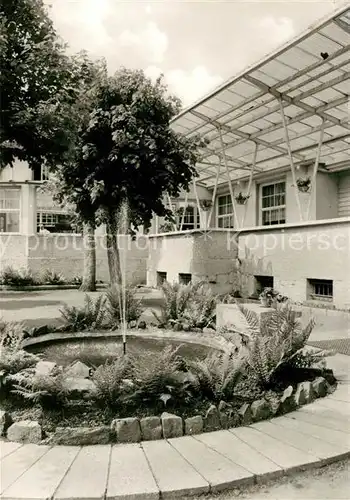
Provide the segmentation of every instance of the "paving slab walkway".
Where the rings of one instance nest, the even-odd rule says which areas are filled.
[[[330,358],[335,374],[340,373],[340,381],[334,393],[287,415],[245,427],[202,434],[195,436],[133,444],[90,446],[84,447],[23,445],[4,441],[0,441],[0,500],[128,500],[152,500],[202,494],[254,483],[291,473],[297,470],[321,466],[350,456],[350,379],[343,374],[350,372],[350,357],[337,355]]]

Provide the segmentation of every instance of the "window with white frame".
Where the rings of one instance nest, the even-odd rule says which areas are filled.
[[[222,196],[218,196],[217,201],[217,227],[222,228],[234,228],[234,214],[232,202],[230,195],[224,195]]]
[[[72,218],[69,214],[60,212],[48,211],[37,211],[37,232],[44,230],[48,231],[52,233],[74,233],[78,232],[78,228],[72,222]]]
[[[20,202],[21,192],[20,188],[14,188],[0,187],[0,232],[7,232],[14,233],[20,232]]]
[[[261,225],[277,225],[286,223],[286,183],[284,182],[280,182],[265,184],[260,186],[260,217]]]
[[[182,209],[177,217],[177,225],[180,230],[182,220],[182,216],[183,218],[182,230],[189,230],[196,229],[200,227],[200,215],[198,210],[197,207],[191,206],[187,206],[185,210],[185,213],[183,217],[183,207]]]

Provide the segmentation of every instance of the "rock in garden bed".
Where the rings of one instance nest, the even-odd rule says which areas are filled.
[[[19,421],[14,423],[8,428],[7,432],[7,436],[8,440],[23,443],[32,443],[37,444],[41,442],[43,433],[41,427],[38,422],[27,420]]]
[[[68,427],[57,427],[55,432],[45,442],[45,444],[56,445],[82,446],[87,445],[103,445],[111,442],[111,431],[109,426],[105,426],[91,428],[87,427],[80,427],[76,428]]]

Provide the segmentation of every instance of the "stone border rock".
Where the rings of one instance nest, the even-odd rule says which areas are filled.
[[[222,401],[218,406],[211,405],[204,416],[198,415],[184,419],[180,416],[165,412],[160,416],[150,416],[140,419],[133,417],[113,420],[110,426],[91,427],[57,427],[53,434],[46,436],[39,422],[26,420],[14,422],[11,415],[5,411],[0,411],[0,436],[6,437],[9,441],[50,445],[76,445],[81,446],[114,443],[136,443],[143,441],[166,439],[202,433],[248,425],[293,411],[300,407],[326,395],[334,391],[335,387],[330,385],[324,377],[318,377],[313,382],[305,381],[298,384],[295,392],[292,386],[287,387],[279,401],[270,401],[266,399],[257,400],[250,404],[246,403],[236,412],[231,405]]]

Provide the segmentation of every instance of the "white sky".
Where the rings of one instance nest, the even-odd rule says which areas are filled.
[[[257,61],[304,30],[344,2],[336,0],[271,0],[209,0],[205,1],[163,0],[154,1],[144,0],[45,0],[51,5],[50,14],[59,33],[69,44],[73,51],[86,50],[94,57],[105,56],[111,74],[120,66],[144,69],[149,76],[155,77],[164,72],[170,90],[181,98],[185,107],[190,104],[247,66]]]

